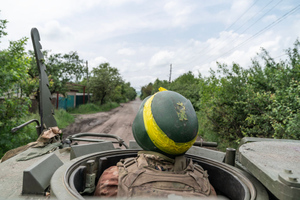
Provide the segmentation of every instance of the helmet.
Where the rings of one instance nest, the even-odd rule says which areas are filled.
[[[142,103],[134,120],[132,127],[133,134],[136,141],[141,148],[148,151],[155,151],[170,156],[182,155],[192,146],[196,139],[198,131],[198,120],[194,109],[190,101],[178,93],[166,90],[158,92],[153,95],[146,98]]]

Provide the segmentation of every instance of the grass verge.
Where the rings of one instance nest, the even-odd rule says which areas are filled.
[[[110,102],[102,105],[99,105],[91,103],[81,105],[78,107],[70,109],[68,109],[68,112],[72,114],[90,114],[99,112],[103,112],[108,111],[121,105],[119,104],[114,102]]]

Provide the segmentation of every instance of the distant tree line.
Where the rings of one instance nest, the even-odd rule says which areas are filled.
[[[210,139],[212,135],[216,135],[219,141],[227,140],[237,142],[243,137],[247,136],[256,137],[280,138],[291,139],[300,139],[300,56],[299,52],[300,42],[296,40],[293,48],[286,49],[288,59],[277,62],[270,56],[267,50],[263,49],[257,58],[253,59],[250,67],[244,68],[235,62],[230,66],[218,63],[218,70],[210,70],[210,76],[206,77],[199,76],[195,77],[191,72],[185,73],[172,82],[157,79],[154,83],[150,83],[142,88],[141,95],[142,99],[158,91],[158,87],[163,87],[169,90],[175,91],[189,98],[198,114],[199,126],[199,134]]]

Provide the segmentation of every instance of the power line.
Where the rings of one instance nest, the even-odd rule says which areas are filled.
[[[245,15],[258,1],[259,0],[256,0],[251,6],[247,8],[247,10],[242,13],[231,25],[221,32],[226,31],[231,27]],[[214,49],[210,49],[209,52],[216,48],[216,46],[219,46],[217,45],[224,42],[222,41],[218,43],[212,48]],[[196,58],[195,56],[190,62],[192,62],[196,60],[198,56],[200,56],[201,55],[201,53],[200,51],[200,55],[199,54]],[[210,44],[207,45],[200,50],[203,51],[210,46],[208,45]],[[272,1],[274,0],[271,0],[270,4]],[[206,53],[208,53],[207,51]],[[202,54],[203,56],[203,53]]]
[[[281,58],[279,57],[287,56],[286,52],[285,54],[280,55],[273,58],[274,59]]]
[[[249,26],[248,27],[248,28],[244,30],[241,34],[242,34],[250,28],[255,24],[261,19],[265,16],[272,10],[280,3],[284,0],[281,0],[276,4],[263,15],[253,23]]]
[[[236,19],[237,20],[233,22],[229,27],[224,30],[225,31],[227,31],[229,29],[238,21],[253,7],[258,1],[259,0],[256,0],[245,12]]]
[[[300,4],[298,5],[294,8],[273,22],[256,33],[252,36],[247,39],[243,42],[227,51],[228,52],[223,53],[219,58],[227,54],[233,50],[240,47],[245,44],[249,41],[261,34],[263,32],[276,25],[286,18],[288,16],[292,14],[297,11],[300,7]],[[207,61],[206,59],[204,62]]]
[[[263,17],[278,5],[282,0],[280,0],[277,4],[270,9],[257,20],[249,26],[248,27],[248,28],[241,33],[239,34],[242,34],[256,23]],[[211,51],[215,49],[220,46],[222,46],[218,44],[220,44],[220,42],[214,45],[214,47],[210,49],[208,53],[213,52]],[[255,13],[255,15],[265,9],[273,0],[271,1],[264,6],[259,12]],[[221,41],[221,44],[225,44],[226,44],[226,40],[231,36],[227,36],[223,41]],[[202,62],[204,62],[212,58],[214,56],[211,56],[209,57]],[[247,23],[246,22],[236,30],[237,31],[243,26]],[[248,21],[252,19],[255,16],[253,15]],[[234,39],[235,38],[232,39],[231,38],[229,42],[233,41]],[[225,45],[222,45],[223,46]]]

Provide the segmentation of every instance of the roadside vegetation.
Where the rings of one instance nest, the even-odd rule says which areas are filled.
[[[0,159],[8,150],[12,149],[25,145],[31,142],[36,141],[38,137],[36,129],[36,123],[32,123],[20,129],[14,133],[10,131],[14,126],[7,128],[7,132],[1,132],[0,149]],[[75,122],[75,117],[69,113],[62,109],[58,109],[60,110],[55,110],[55,114],[54,116],[57,122],[59,128],[62,129],[66,127],[71,123]],[[20,123],[14,125],[17,126],[26,122],[33,119],[36,119],[40,121],[40,117],[38,113],[29,113],[18,120],[16,120]]]
[[[237,147],[242,137],[259,137],[283,139],[300,139],[300,53],[299,55],[300,44],[299,40],[296,40],[293,47],[284,51],[288,57],[286,60],[275,61],[264,48],[257,57],[252,59],[252,66],[240,66],[238,63],[234,63],[230,66],[219,63],[216,71],[211,70],[209,77],[202,77],[200,73],[197,78],[190,72],[183,74],[170,83],[165,80],[158,80],[143,87],[141,97],[143,99],[152,94],[158,91],[158,87],[163,87],[169,90],[175,91],[190,99],[197,113],[199,124],[199,133],[205,140],[218,142],[219,148],[223,150],[228,146]]]
[[[102,105],[98,105],[91,103],[85,104],[67,111],[62,109],[55,110],[55,114],[54,116],[57,122],[58,127],[62,130],[75,121],[76,114],[89,114],[108,111],[121,105],[114,102],[110,102]],[[38,137],[35,126],[36,126],[36,123],[33,123],[20,129],[16,132],[11,134],[10,130],[4,139],[3,137],[0,141],[1,146],[0,151],[0,159],[4,155],[6,151],[21,146],[25,145],[31,142],[36,141]],[[21,123],[17,125],[19,125],[28,121],[34,119],[40,120],[40,117],[38,113],[29,113],[18,121]]]
[[[0,87],[0,157],[9,150],[27,144],[36,140],[37,136],[35,124],[31,124],[21,129],[14,133],[10,132],[12,128],[20,125],[32,119],[39,119],[38,114],[33,114],[29,112],[33,98],[39,101],[39,75],[33,51],[26,52],[25,47],[29,39],[25,37],[15,41],[10,41],[9,45],[6,49],[1,46],[0,53],[0,78],[1,82]],[[108,63],[100,63],[92,72],[88,72],[85,62],[79,56],[76,51],[72,51],[66,54],[51,54],[51,50],[43,50],[44,59],[44,63],[47,69],[49,84],[49,89],[51,94],[58,92],[64,96],[70,89],[70,85],[78,85],[85,86],[91,95],[90,103],[67,111],[61,110],[56,110],[55,115],[59,128],[62,129],[74,121],[74,115],[70,114],[83,114],[109,110],[116,107],[121,103],[130,101],[136,99],[136,93],[135,89],[131,87],[129,81],[128,83],[123,80],[117,68],[113,67]],[[0,40],[7,35],[6,28],[8,21],[0,19]],[[77,92],[83,92],[81,87]]]
[[[90,114],[99,112],[103,112],[108,111],[115,108],[120,106],[120,104],[115,102],[109,102],[102,105],[98,105],[93,103],[83,104],[78,107],[70,109],[68,109],[68,113],[73,114]]]

